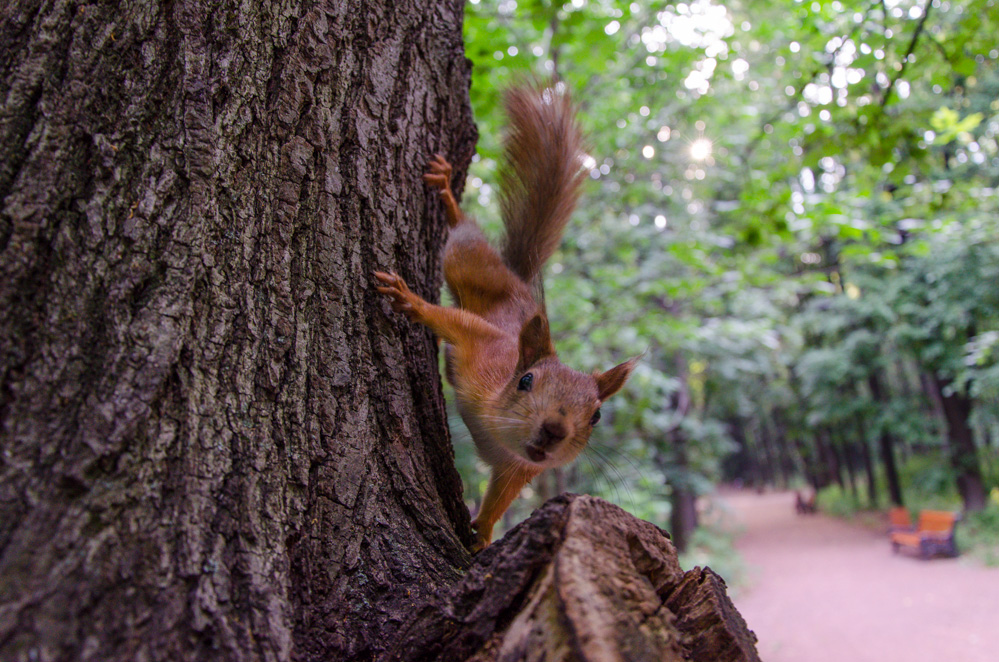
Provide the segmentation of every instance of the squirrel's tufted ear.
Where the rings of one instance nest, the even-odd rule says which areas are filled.
[[[545,316],[538,313],[527,322],[521,330],[519,338],[519,358],[517,370],[518,374],[522,372],[546,356],[551,356],[555,354],[555,350],[551,340],[548,322]]]
[[[600,401],[604,401],[621,389],[627,380],[640,357],[636,356],[602,373],[596,373],[594,376],[597,383]]]

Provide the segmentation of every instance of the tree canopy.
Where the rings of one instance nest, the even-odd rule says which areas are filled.
[[[495,221],[495,171],[503,120],[498,100],[506,82],[526,73],[558,76],[579,102],[590,140],[590,183],[563,245],[546,271],[545,290],[557,346],[564,361],[584,369],[604,368],[623,356],[646,351],[642,365],[594,437],[591,462],[570,471],[570,486],[603,494],[662,524],[683,492],[705,493],[721,478],[785,483],[804,475],[818,488],[837,480],[855,489],[866,466],[868,500],[875,501],[888,473],[889,489],[896,462],[915,456],[937,457],[934,467],[973,510],[984,508],[987,488],[999,482],[999,286],[999,144],[999,11],[994,0],[731,2],[704,0],[683,3],[607,0],[472,0],[467,7],[465,37],[473,68],[472,101],[481,137],[463,203],[487,223]]]

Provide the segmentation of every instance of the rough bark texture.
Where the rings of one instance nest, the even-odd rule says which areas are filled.
[[[423,297],[437,299],[445,224],[437,201],[420,180],[429,155],[440,150],[464,173],[476,136],[468,104],[469,66],[463,55],[460,0],[341,1],[105,3],[17,0],[0,8],[0,535],[0,660],[345,659],[368,656],[393,631],[400,608],[453,583],[468,560],[469,523],[446,431],[434,343],[428,333],[391,313],[369,285],[372,268],[398,270]]]
[[[684,572],[678,566],[675,549],[664,532],[599,499],[565,494],[550,501],[525,522],[478,556],[463,580],[450,593],[423,608],[400,632],[398,642],[385,658],[396,662],[426,660],[486,662],[532,660],[555,662],[566,660],[635,662],[661,660],[718,662],[758,660],[754,637],[728,599],[723,581],[707,568]]]

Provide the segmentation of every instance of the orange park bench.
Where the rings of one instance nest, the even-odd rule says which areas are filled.
[[[905,507],[893,507],[889,512],[889,533],[900,532],[912,532],[914,529],[909,512]]]
[[[914,550],[923,558],[929,558],[936,555],[942,555],[954,557],[958,555],[954,532],[958,516],[953,512],[924,510],[920,512],[915,530],[893,530],[890,535],[893,552],[898,552],[901,547]]]

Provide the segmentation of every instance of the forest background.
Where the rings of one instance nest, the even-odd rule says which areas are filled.
[[[465,39],[473,67],[472,104],[481,137],[462,204],[488,228],[499,229],[494,189],[502,126],[501,97],[503,86],[525,74],[558,76],[578,101],[590,144],[590,182],[560,250],[549,264],[544,283],[555,340],[563,361],[582,370],[605,368],[625,356],[646,353],[624,393],[608,404],[587,453],[575,465],[538,479],[505,518],[509,527],[549,497],[566,490],[599,495],[669,530],[691,565],[709,563],[725,575],[736,571],[726,533],[700,524],[719,483],[818,490],[820,506],[842,515],[896,505],[963,510],[962,544],[992,564],[999,563],[999,186],[999,7],[994,0],[922,0],[661,3],[612,0],[471,0],[466,8]],[[451,413],[455,450],[470,508],[481,498],[487,479],[457,414]]]

